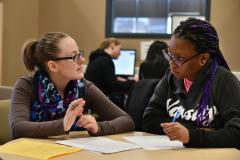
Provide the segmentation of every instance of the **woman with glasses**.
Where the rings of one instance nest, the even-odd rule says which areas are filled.
[[[11,100],[10,119],[10,127],[13,138],[28,137],[45,137],[64,134],[70,131],[85,129],[92,135],[98,136],[99,135],[113,134],[130,131],[134,130],[134,125],[132,120],[129,116],[110,101],[104,95],[94,84],[84,79],[82,64],[84,63],[83,51],[79,51],[78,45],[76,44],[75,40],[65,33],[55,32],[45,33],[38,41],[30,41],[26,43],[23,49],[23,59],[26,69],[33,72],[33,73],[20,78],[15,85]],[[90,110],[94,111],[103,121],[98,123],[93,116],[85,113]]]
[[[160,81],[155,90],[144,113],[143,127],[145,131],[158,134],[166,134],[172,140],[176,140],[180,141],[187,147],[231,147],[240,148],[240,85],[239,81],[231,72],[219,48],[219,41],[217,33],[213,26],[209,23],[205,21],[193,18],[189,18],[181,23],[175,30],[170,40],[168,49],[164,51],[164,55],[170,64],[170,69],[166,74],[164,78]]]

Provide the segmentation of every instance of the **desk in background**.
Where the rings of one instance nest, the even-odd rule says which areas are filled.
[[[104,154],[96,153],[84,150],[71,154],[63,156],[53,158],[51,159],[58,160],[75,160],[79,159],[84,160],[181,160],[179,159],[188,160],[240,160],[240,151],[236,149],[232,148],[206,149],[199,149],[185,148],[187,149],[175,150],[146,150],[140,149],[127,151],[111,154]],[[90,136],[85,132],[74,132],[69,135],[58,136],[54,137],[50,137],[47,139],[32,139],[30,140],[42,141],[51,143],[57,140],[71,139],[72,138],[86,137]],[[106,136],[104,137],[110,138],[116,140],[124,141],[121,137],[136,135],[150,135],[150,134],[139,132],[133,132],[131,133],[127,133],[115,135]],[[5,160],[32,160],[32,159],[24,157],[15,156],[15,155],[0,154],[0,157]],[[15,140],[8,143],[13,143],[19,140]]]

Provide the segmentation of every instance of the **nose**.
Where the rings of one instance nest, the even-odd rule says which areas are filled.
[[[76,62],[81,65],[82,64],[85,62],[85,58],[83,57],[81,57],[79,61]]]

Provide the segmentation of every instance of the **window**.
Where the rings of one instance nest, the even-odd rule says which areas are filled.
[[[135,37],[164,38],[168,38],[171,34],[180,21],[184,20],[190,17],[194,17],[206,20],[209,20],[210,6],[210,0],[107,0],[107,7],[106,28],[106,37]]]

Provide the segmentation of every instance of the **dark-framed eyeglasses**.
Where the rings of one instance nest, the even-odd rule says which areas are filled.
[[[179,67],[182,67],[184,64],[185,63],[196,57],[200,55],[201,54],[196,54],[186,59],[182,58],[184,57],[179,57],[172,55],[169,49],[164,49],[166,50],[162,50],[162,52],[165,58],[170,62],[172,61],[173,62]]]
[[[71,59],[75,62],[77,62],[81,60],[82,57],[83,59],[84,55],[84,51],[80,50],[82,51],[78,51],[77,53],[73,54],[73,56],[63,57],[58,57],[52,60],[55,61],[63,60],[67,59]]]

